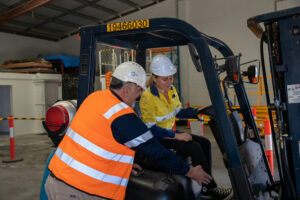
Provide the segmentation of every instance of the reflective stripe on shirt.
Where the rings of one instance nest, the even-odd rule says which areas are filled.
[[[129,106],[123,102],[120,102],[122,103],[117,104],[112,107],[105,113],[102,115],[107,119],[108,119],[114,114],[118,112],[123,109],[127,108]]]
[[[123,144],[130,148],[132,148],[140,145],[141,144],[146,142],[152,138],[153,138],[153,136],[150,130],[148,130],[148,131],[141,135]]]
[[[147,124],[146,122],[146,126],[150,129],[152,126],[156,125],[156,122],[149,122]]]
[[[70,128],[69,128],[66,134],[73,140],[80,145],[91,152],[103,158],[110,160],[126,163],[132,164],[135,157],[123,155],[110,152],[94,144],[88,140],[78,134]]]
[[[65,163],[69,166],[78,171],[88,176],[101,181],[118,185],[127,187],[128,179],[110,175],[96,170],[76,160],[64,152],[63,151],[62,149],[58,147],[55,154]]]
[[[176,116],[176,114],[177,114],[179,113],[181,109],[184,109],[182,108],[184,107],[180,106],[177,108],[172,112],[164,116],[159,117],[155,117],[158,123],[159,122],[160,122],[168,120]]]

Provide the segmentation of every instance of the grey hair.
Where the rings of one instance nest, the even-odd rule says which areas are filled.
[[[124,88],[122,87],[128,84],[132,82],[125,82],[116,78],[112,76],[111,78],[110,89],[117,90],[122,89],[120,88]],[[133,88],[131,87],[130,87],[131,89]]]
[[[111,77],[110,89],[117,89],[115,90],[120,89],[125,85],[126,82],[120,80],[112,76]]]

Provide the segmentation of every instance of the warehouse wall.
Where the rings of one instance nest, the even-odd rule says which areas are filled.
[[[241,62],[244,62],[255,59],[259,59],[259,41],[250,31],[247,27],[247,19],[253,16],[273,11],[274,9],[274,0],[229,0],[225,1],[211,0],[204,0],[200,1],[196,0],[183,1],[185,4],[183,13],[187,13],[183,17],[185,20],[193,25],[200,31],[206,34],[213,36],[222,40],[232,49],[235,54],[242,53]],[[187,78],[185,79],[188,84],[182,89],[184,97],[183,99],[184,103],[189,101],[191,105],[210,105],[210,99],[202,97],[208,97],[207,89],[202,85],[205,85],[203,74],[198,74],[193,67],[189,67]],[[187,65],[192,66],[192,61],[189,59],[183,63],[187,63]],[[256,104],[255,97],[253,94],[250,98],[254,104]],[[213,56],[215,55],[220,56],[213,51]],[[251,89],[251,91],[255,91],[255,89]]]
[[[39,39],[35,39],[35,38],[17,35],[5,33],[0,32],[0,40],[1,44],[0,51],[0,66],[5,60],[10,60],[23,59],[27,57],[37,57],[39,54],[44,55],[52,53],[56,53],[60,51],[60,46],[58,42],[50,41]]]
[[[158,4],[144,9],[139,11],[123,17],[110,22],[108,23],[113,23],[115,22],[131,20],[142,19],[160,17],[175,17],[176,15],[176,1],[174,0],[167,0],[163,2]],[[77,35],[75,35],[60,41],[59,44],[63,53],[69,54],[72,55],[79,55],[80,51],[80,43]]]
[[[256,59],[260,59],[259,45],[260,41],[254,35],[247,27],[247,19],[254,16],[283,9],[300,6],[299,0],[229,0],[225,1],[213,0],[204,0],[200,1],[196,0],[182,0],[181,2],[179,17],[190,23],[202,32],[222,40],[232,49],[235,54],[242,53],[241,62],[242,63]],[[208,97],[207,89],[202,85],[205,85],[203,74],[197,73],[188,55],[186,55],[182,60],[182,65],[188,65],[187,72],[182,71],[182,83],[183,99],[184,103],[188,102],[192,105],[209,105],[211,101],[203,96]],[[250,93],[256,92],[258,86],[256,85],[245,84],[246,91]],[[255,94],[250,94],[248,95],[251,105],[256,105],[259,103]],[[267,48],[265,44],[265,56],[267,71],[269,74],[269,66]],[[263,95],[261,99],[262,105],[266,105],[265,96]],[[213,56],[221,56],[212,51]],[[242,70],[246,71],[247,66],[245,65]],[[269,79],[269,88],[271,82]]]
[[[113,21],[113,22],[158,17],[178,17],[186,21],[194,26],[200,31],[223,40],[233,51],[235,54],[242,53],[241,63],[256,59],[260,59],[259,52],[259,41],[251,32],[247,27],[247,19],[253,16],[274,11],[275,5],[275,0],[229,0],[225,1],[213,0],[167,0],[156,5]],[[184,47],[180,49],[181,59],[181,82],[182,100],[184,104],[189,102],[192,106],[209,105],[210,101],[206,87],[204,78],[202,73],[197,73],[191,61],[188,49]],[[76,35],[59,42],[63,52],[75,55],[80,51],[79,42]],[[278,2],[278,9],[294,6],[295,0],[283,1]],[[257,92],[257,85],[252,85],[246,84],[247,92]],[[248,95],[252,105],[257,105],[258,103],[256,95]],[[222,56],[213,50],[213,56]],[[264,96],[261,103],[265,103]],[[268,62],[268,57],[265,58]]]
[[[77,34],[67,38],[60,41],[59,40],[60,53],[63,53],[68,55],[79,56],[80,52],[80,41],[78,40],[78,36]]]
[[[178,17],[190,23],[202,32],[216,37],[222,40],[236,53],[242,53],[242,63],[254,59],[260,59],[259,54],[259,41],[250,31],[247,27],[246,22],[249,17],[265,13],[274,11],[275,4],[275,0],[229,0],[225,1],[213,0],[166,0],[166,1],[116,20],[114,21],[123,21],[137,19],[160,17]],[[10,34],[0,33],[0,40],[4,48],[0,48],[0,63],[8,59],[21,59],[27,57],[34,57],[39,54],[64,53],[72,55],[79,55],[80,44],[76,35],[58,42],[54,42],[37,39]],[[210,102],[202,73],[196,73],[186,48],[180,48],[181,60],[181,79],[183,103],[189,102],[192,105],[209,105]],[[295,0],[288,0],[290,1],[278,2],[278,9],[288,7],[294,6]],[[256,96],[251,94],[250,98],[251,104],[257,104]],[[247,86],[250,92],[256,91],[255,87],[251,87]]]

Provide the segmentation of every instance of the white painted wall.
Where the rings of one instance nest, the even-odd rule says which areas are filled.
[[[59,46],[60,52],[61,53],[74,56],[79,56],[80,54],[80,41],[78,40],[78,36],[77,34],[62,40],[58,42]]]
[[[279,0],[275,0],[275,4],[274,6],[276,11],[279,10],[286,9],[298,6],[300,6],[300,1],[298,0],[283,0],[285,1]]]
[[[247,19],[253,16],[274,11],[274,0],[229,0],[225,1],[213,0],[204,0],[200,1],[196,0],[186,0],[183,1],[185,9],[182,13],[188,13],[180,17],[194,26],[200,31],[208,35],[210,35],[222,40],[224,42],[232,49],[235,54],[242,53],[242,57],[241,62],[244,62],[255,59],[260,59],[259,52],[259,41],[250,31],[247,27]],[[205,85],[203,74],[200,74],[196,72],[190,59],[186,59],[182,65],[188,65],[188,75],[184,75],[185,72],[182,72],[182,82],[186,82],[186,86],[183,85],[183,103],[190,102],[191,105],[209,105],[210,101],[207,90],[203,85]],[[213,50],[213,56],[216,54]],[[250,102],[256,104],[256,102]]]
[[[4,61],[9,60],[11,60],[22,59],[30,57],[37,57],[39,54],[44,55],[60,52],[60,47],[58,42],[50,41],[23,36],[12,34],[4,33],[0,32],[0,66]]]
[[[200,31],[208,35],[210,35],[222,40],[224,42],[232,49],[235,54],[242,53],[241,63],[256,59],[260,59],[259,45],[260,41],[254,35],[247,27],[247,20],[251,17],[266,13],[289,8],[297,6],[300,6],[300,0],[228,0],[224,1],[216,0],[179,0],[179,18],[184,20],[191,24]],[[181,70],[182,96],[183,103],[189,102],[192,106],[207,105],[211,104],[205,84],[203,74],[197,72],[194,67],[185,47],[181,49],[181,69],[185,68],[187,70]],[[257,92],[257,85],[245,84],[247,92]],[[251,105],[257,105],[258,103],[256,95],[250,94],[248,96]],[[266,44],[264,45],[265,51],[265,57],[267,72],[269,72],[269,61]],[[262,97],[262,104],[267,105],[264,94]],[[221,56],[212,49],[212,55]],[[271,82],[269,79],[269,86],[271,86]],[[241,69],[246,69],[247,66]]]

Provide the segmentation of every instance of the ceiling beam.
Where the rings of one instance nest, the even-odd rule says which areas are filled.
[[[52,17],[47,16],[35,13],[35,16],[38,18],[46,21],[45,23],[51,22],[65,26],[76,28],[80,27],[80,25],[73,22],[63,20],[59,19],[61,17],[65,15],[60,15]]]
[[[63,13],[54,17],[48,17],[48,19],[43,19],[46,20],[42,22],[35,25],[31,26],[24,30],[24,32],[28,32],[29,31],[32,29],[36,29],[45,25],[48,23],[52,22],[56,23],[63,20],[59,20],[59,18],[63,17],[70,14],[79,17],[84,18],[97,23],[104,23],[100,21],[100,19],[77,12],[77,10],[80,10],[86,7],[87,6],[84,0],[83,2],[80,2],[85,5],[83,5],[75,8],[71,10],[56,5],[50,4],[44,6],[47,7],[47,8],[62,12]],[[90,4],[94,4],[100,0],[95,0],[89,3]],[[77,29],[81,26],[77,24],[76,29]],[[112,10],[109,9],[109,11],[113,11],[115,15],[116,12]]]
[[[136,3],[129,0],[118,0],[118,1],[128,5],[135,8],[139,10],[141,10],[141,9],[140,5]]]
[[[67,24],[62,24],[57,22],[62,21],[58,19],[68,14],[64,13],[62,14],[61,14],[57,16],[46,19],[43,19],[45,20],[37,24],[30,26],[26,27],[28,28],[23,31],[27,32],[31,30],[31,29],[40,28],[41,28],[47,24],[52,22],[53,23],[64,25],[67,25],[68,26]],[[70,26],[68,27],[79,28],[80,26],[81,25],[74,26],[76,27],[72,26],[69,25]]]
[[[69,14],[80,17],[78,16],[83,13],[77,12],[88,5],[82,3],[82,6],[77,7],[72,9],[73,10],[68,9],[58,6],[52,7],[51,9],[55,9],[59,7],[58,10],[63,13],[53,17],[50,17],[42,14],[38,14],[38,11],[34,13],[37,18],[45,21],[28,27],[25,23],[24,26],[27,26],[24,31],[22,28],[12,27],[13,26],[0,25],[0,32],[7,32],[17,34],[34,37],[48,40],[57,41],[68,37],[78,33],[78,28],[81,25],[60,19],[59,18]],[[109,19],[105,20],[104,23],[108,23],[106,22],[117,19],[123,16],[125,16],[137,11],[151,6],[158,3],[165,1],[166,0],[152,0],[152,3],[141,6],[135,3],[130,5],[135,8],[121,14],[116,11],[118,14]],[[47,29],[44,25],[50,22],[63,25],[75,28],[72,30],[64,33],[56,31],[50,31],[48,27]],[[86,15],[87,17],[91,17],[89,20],[99,23],[103,23],[100,19],[97,19],[91,16]],[[4,11],[11,8],[0,3],[0,9]],[[87,1],[90,7],[93,4],[97,4],[100,0],[94,0],[90,1]],[[13,20],[11,24],[20,25],[21,21]],[[126,2],[129,6],[128,0],[117,0],[124,3]],[[42,33],[48,29],[49,30],[48,34]],[[18,4],[24,3],[25,0],[21,0]],[[26,13],[25,15],[31,16],[31,13]],[[83,0],[73,0],[79,2]],[[52,5],[54,4],[49,4],[44,7],[47,7],[48,5]],[[129,1],[132,3],[134,1]],[[84,16],[79,16],[82,17]]]
[[[27,29],[34,30],[45,32],[48,33],[46,32],[55,33],[59,33],[63,34],[64,32],[64,31],[57,29],[45,27],[35,27],[35,25],[24,22],[22,21],[14,20],[6,23],[9,24],[15,25],[21,27],[25,28],[24,29],[24,32],[28,32],[29,30]]]
[[[37,18],[38,18],[42,20],[48,21],[52,21],[54,23],[59,24],[64,26],[68,26],[71,27],[76,28],[80,27],[80,25],[72,22],[58,19],[61,16],[59,15],[60,16],[51,17],[37,13],[36,11],[34,14]],[[0,8],[3,9],[8,9],[8,6],[6,6],[0,3]],[[31,13],[27,13],[24,15],[31,16],[33,15]]]
[[[91,2],[87,2],[84,0],[74,0],[84,5],[81,6],[73,9],[72,12],[85,8],[86,6],[90,6],[103,11],[107,12],[111,14],[118,14],[117,12],[111,9],[97,5],[96,3],[100,1],[101,0],[95,0]],[[69,10],[62,10],[60,9],[65,9],[61,7],[58,7],[62,13],[62,14],[50,18],[40,23],[39,23],[32,27],[30,27],[24,31],[29,31],[33,28],[37,28],[45,25],[48,23],[52,22],[57,23],[55,22],[62,21],[58,19],[61,18],[65,16],[70,14]],[[78,25],[75,27],[77,31],[80,26],[81,25],[79,25]],[[90,18],[88,19],[91,20],[95,20],[95,17],[94,19]],[[55,6],[54,8],[53,5],[51,9],[55,9]],[[48,7],[50,10],[49,6],[51,7],[51,5],[48,5]],[[98,20],[97,23],[99,23]]]
[[[116,11],[112,9],[102,6],[97,4],[97,2],[101,1],[99,0],[95,0],[91,2],[84,0],[72,0],[78,2],[84,5],[89,6],[102,11],[103,12],[105,12],[109,14],[115,15],[119,15],[120,14]]]
[[[0,32],[3,32],[15,34],[26,36],[28,36],[41,39],[54,41],[58,41],[60,37],[57,35],[52,35],[43,33],[33,32],[29,32],[25,33],[24,34],[23,29],[18,28],[5,25],[1,25],[0,28]]]
[[[94,17],[87,15],[77,12],[77,10],[79,10],[84,8],[87,6],[82,6],[72,9],[68,9],[58,6],[51,4],[47,4],[49,5],[45,5],[45,7],[58,11],[62,12],[75,16],[89,20],[97,23],[101,22],[101,20],[95,17]]]
[[[55,0],[31,0],[27,2],[9,10],[5,12],[0,15],[0,24],[4,23],[15,18],[24,14],[35,9],[48,3]]]

